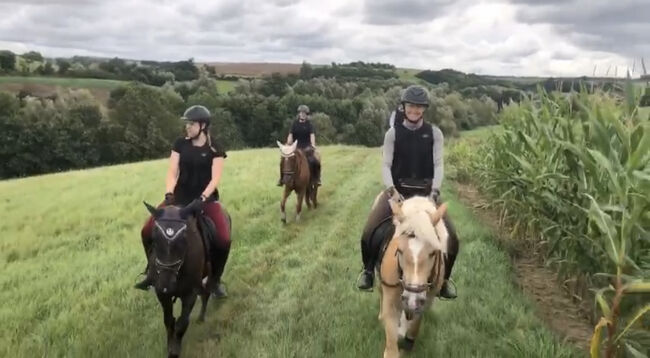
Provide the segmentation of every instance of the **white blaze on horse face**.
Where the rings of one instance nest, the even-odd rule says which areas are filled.
[[[409,253],[412,259],[412,276],[407,284],[412,285],[419,285],[426,284],[428,279],[427,275],[420,275],[420,266],[427,264],[420,261],[422,252],[424,249],[424,243],[420,240],[414,238],[412,239],[408,239],[408,247]],[[420,310],[423,302],[426,298],[426,291],[418,293],[407,291],[405,290],[402,294],[404,304],[406,309],[412,312]]]
[[[408,239],[408,246],[411,253],[412,258],[414,267],[413,268],[414,277],[413,278],[413,284],[420,284],[418,273],[419,257],[424,245],[420,240],[414,239]]]

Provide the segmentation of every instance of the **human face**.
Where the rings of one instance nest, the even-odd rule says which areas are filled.
[[[201,125],[199,122],[188,121],[185,125],[185,129],[188,137],[193,138],[199,135],[201,129]]]
[[[300,120],[305,120],[307,117],[307,113],[302,111],[298,113],[298,116]]]
[[[423,114],[427,107],[423,105],[409,103],[405,103],[405,110],[406,118],[411,122],[416,122],[420,120],[422,118]]]

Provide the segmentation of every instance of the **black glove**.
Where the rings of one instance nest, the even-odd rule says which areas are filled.
[[[174,194],[170,192],[169,192],[165,194],[164,205],[168,206],[169,205],[173,205],[174,203],[175,197],[174,199]]]

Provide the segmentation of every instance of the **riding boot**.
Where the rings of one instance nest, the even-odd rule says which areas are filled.
[[[369,249],[368,244],[365,240],[361,240],[361,244],[362,256],[364,264],[364,269],[360,274],[357,280],[357,286],[359,290],[368,291],[372,291],[374,284],[374,261]]]
[[[214,260],[212,264],[213,266],[213,276],[215,280],[216,284],[213,290],[213,294],[215,298],[223,298],[228,297],[224,286],[221,281],[221,277],[222,277],[229,254],[230,248],[226,249],[215,249]]]
[[[443,285],[438,296],[449,299],[453,299],[457,297],[456,287],[450,281],[451,272],[456,258],[456,254],[448,254],[445,259],[445,275]]]
[[[152,246],[152,239],[150,238],[147,239],[143,238],[142,241],[147,261],[144,273],[146,275],[144,279],[138,283],[134,285],[134,288],[147,291],[154,283],[153,270],[151,266]]]

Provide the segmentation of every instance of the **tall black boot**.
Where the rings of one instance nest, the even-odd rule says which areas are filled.
[[[150,238],[149,240],[143,239],[143,244],[147,262],[144,273],[146,277],[138,283],[134,285],[134,288],[146,291],[154,284],[153,268],[151,267],[152,251],[152,241]]]
[[[213,276],[215,280],[216,284],[213,291],[214,298],[223,298],[228,297],[224,286],[221,282],[221,278],[225,269],[225,267],[229,254],[230,248],[227,249],[216,249],[214,250],[212,266],[213,268]]]
[[[361,245],[362,257],[364,265],[364,269],[360,274],[357,280],[357,286],[359,290],[368,291],[372,291],[374,284],[374,261],[372,256],[369,251],[367,242],[361,239]]]
[[[457,297],[456,289],[449,281],[454,263],[456,258],[456,254],[450,254],[452,253],[446,255],[445,262],[445,272],[444,281],[443,285],[439,294],[442,298],[453,299]]]

